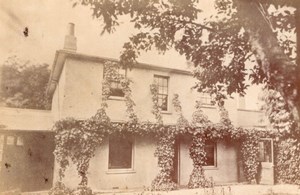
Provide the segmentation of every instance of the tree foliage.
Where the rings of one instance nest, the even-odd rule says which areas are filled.
[[[49,80],[50,72],[48,64],[31,64],[28,60],[27,62],[23,62],[14,56],[9,58],[8,58],[2,66],[1,89],[1,98],[5,105],[11,107],[21,108],[42,109],[50,109],[50,103],[46,97],[46,88]]]
[[[299,120],[299,86],[297,86],[299,69],[295,66],[296,50],[295,34],[296,30],[295,19],[295,8],[286,6],[296,7],[296,1],[287,2],[278,0],[274,1],[215,0],[215,12],[204,18],[201,14],[207,9],[201,5],[201,1],[195,0],[151,0],[147,1],[141,0],[76,0],[74,5],[80,4],[91,7],[93,17],[100,19],[103,23],[103,32],[112,33],[120,23],[120,16],[128,16],[138,32],[130,37],[128,42],[124,43],[124,49],[120,57],[122,66],[133,67],[141,51],[155,49],[163,53],[172,48],[194,64],[194,75],[199,81],[195,86],[198,90],[215,94],[216,101],[234,93],[244,95],[248,86],[246,80],[250,79],[253,84],[264,84],[270,89],[279,91],[294,119]],[[250,67],[245,66],[252,60]]]

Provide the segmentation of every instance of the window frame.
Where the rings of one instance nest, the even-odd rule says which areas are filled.
[[[120,84],[121,86],[120,81],[111,81],[110,86],[110,90],[112,94],[112,90],[113,89],[121,90],[122,95],[120,95],[110,94],[109,96],[109,100],[123,100],[125,96],[125,94],[123,92],[120,86]],[[118,68],[117,71],[119,75],[124,75],[122,76],[127,77],[127,71],[126,69]],[[105,76],[105,67],[103,67],[103,80]],[[117,86],[117,88],[112,88],[112,85],[114,82]],[[122,71],[122,73],[119,72]]]
[[[110,164],[109,166],[110,160],[110,139],[114,136],[109,136],[108,139],[108,143],[107,164],[107,174],[130,173],[135,173],[134,165],[135,151],[135,138],[134,138],[130,136],[125,137],[122,139],[129,139],[131,143],[132,147],[131,148],[131,167],[129,168],[110,168]]]
[[[206,142],[204,147],[213,146],[214,152],[213,157],[214,155],[214,164],[212,165],[203,165],[203,168],[208,169],[216,169],[217,167],[217,144],[218,143],[209,141],[207,142]],[[207,153],[206,154],[207,156]]]
[[[154,78],[154,82],[158,87],[158,94],[156,95],[161,96],[167,95],[165,96],[167,96],[166,100],[167,100],[166,108],[167,106],[166,110],[163,110],[161,107],[161,105],[159,105],[160,108],[162,113],[169,113],[170,111],[170,98],[169,100],[170,96],[169,94],[170,86],[170,76],[155,74],[154,73],[153,80]],[[160,89],[159,81],[157,84],[156,82],[156,78],[159,78],[166,79],[167,83],[166,88],[166,94],[159,93],[159,87]],[[160,87],[165,87],[166,86],[162,86]]]
[[[199,97],[200,101],[203,106],[214,107],[214,105],[211,101],[213,100],[210,94],[209,93],[205,93],[204,92],[200,93]],[[210,101],[209,104],[207,101]],[[204,99],[205,101],[203,101]]]

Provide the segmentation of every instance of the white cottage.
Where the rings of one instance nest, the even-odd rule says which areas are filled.
[[[66,37],[65,48],[56,52],[53,68],[50,80],[49,92],[52,96],[52,110],[55,120],[71,117],[78,119],[86,119],[94,115],[101,105],[103,72],[104,72],[104,61],[116,61],[116,60],[76,53],[76,40],[73,27],[71,23],[69,33]],[[150,186],[152,181],[158,173],[157,160],[154,153],[157,140],[150,137],[132,137],[121,140],[107,139],[96,152],[96,156],[91,161],[88,175],[90,187],[95,190],[121,188],[140,188],[144,186]],[[151,112],[152,106],[151,94],[149,86],[155,81],[159,86],[159,98],[164,124],[176,124],[177,116],[171,103],[174,94],[178,94],[182,104],[184,116],[190,120],[195,109],[195,101],[201,99],[204,104],[202,109],[212,122],[219,122],[219,116],[216,107],[210,104],[209,96],[197,92],[191,89],[196,81],[189,71],[140,63],[127,73],[127,77],[134,81],[131,85],[133,99],[136,104],[135,110],[140,121],[146,121],[155,122],[155,118]],[[211,177],[218,184],[241,182],[237,157],[237,147],[222,142],[211,144],[206,147],[207,157],[207,164],[204,168],[206,177]],[[189,150],[190,140],[183,138],[177,142],[176,152],[174,180],[181,186],[186,186],[193,168],[192,161],[189,156]],[[226,101],[225,105],[229,113],[230,118],[235,126],[263,126],[260,122],[261,113],[254,111],[245,110],[239,106],[243,105],[243,98],[238,100],[234,99]],[[118,88],[118,84],[113,84],[114,90],[108,101],[108,116],[115,122],[126,120],[125,105],[123,94]],[[69,167],[66,173],[65,183],[70,186],[75,186],[80,182],[74,167]]]
[[[12,185],[13,179],[7,180],[4,176],[11,173],[7,172],[4,164],[14,160],[9,158],[0,158],[1,164],[1,177],[2,186],[11,185],[25,191],[31,191],[49,189],[58,178],[58,166],[54,161],[51,152],[54,148],[52,126],[55,121],[69,117],[81,120],[91,118],[100,107],[102,95],[102,84],[105,61],[117,61],[112,59],[76,53],[76,39],[74,35],[74,25],[70,24],[65,40],[64,49],[56,52],[48,88],[48,92],[52,99],[52,110],[47,112],[32,111],[28,113],[35,116],[35,121],[30,116],[27,120],[35,124],[35,135],[23,120],[18,127],[12,122],[23,116],[18,116],[13,109],[1,109],[1,116],[6,116],[5,120],[0,119],[0,124],[6,125],[0,129],[1,137],[0,156],[9,156],[9,151],[16,150],[21,154],[28,152],[28,148],[42,148],[35,154],[42,156],[44,160],[40,165],[40,170],[46,170],[47,175],[43,181],[48,185],[38,184],[28,188],[19,186],[28,186],[26,177]],[[158,173],[157,159],[154,155],[157,140],[152,137],[132,137],[124,139],[105,139],[95,156],[90,162],[90,167],[88,173],[89,185],[93,190],[139,188],[149,186]],[[182,111],[185,117],[190,121],[195,108],[195,101],[201,99],[203,103],[203,110],[212,122],[219,122],[219,116],[216,107],[210,104],[210,97],[190,89],[196,81],[189,71],[140,63],[126,74],[133,82],[131,86],[133,99],[136,104],[135,110],[140,121],[146,121],[155,122],[155,118],[151,112],[152,102],[149,86],[156,80],[159,86],[159,98],[164,124],[175,124],[178,117],[171,102],[174,94],[178,94],[182,105]],[[206,177],[212,177],[216,184],[235,183],[244,181],[239,167],[237,154],[238,148],[233,144],[219,142],[206,145],[207,159],[207,164],[204,168]],[[225,100],[225,107],[229,112],[229,116],[235,126],[250,127],[264,127],[265,123],[261,122],[262,112],[244,109],[244,98],[239,98]],[[192,161],[189,156],[189,146],[192,141],[187,138],[182,138],[176,142],[174,169],[174,180],[181,186],[186,186],[193,168]],[[126,120],[124,95],[118,89],[118,84],[114,84],[113,95],[109,97],[107,113],[111,120],[117,122]],[[76,167],[71,165],[66,172],[64,183],[71,187],[76,187],[79,182]],[[25,139],[28,135],[35,136],[36,140],[40,140],[36,145],[32,145],[29,139]],[[42,144],[42,138],[47,140],[47,147]],[[18,161],[26,162],[30,160],[26,157]],[[43,147],[48,155],[44,159]],[[25,141],[18,145],[18,139]],[[19,165],[20,170],[27,169]],[[31,175],[37,174],[34,171]]]

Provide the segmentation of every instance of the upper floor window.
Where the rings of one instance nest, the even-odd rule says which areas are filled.
[[[213,105],[212,100],[212,96],[211,98],[210,94],[206,93],[201,93],[199,99],[200,97],[201,104],[206,105]]]
[[[124,93],[122,89],[121,83],[120,82],[120,78],[125,77],[125,70],[120,68],[117,66],[115,66],[113,70],[110,70],[110,73],[112,74],[106,75],[105,75],[107,70],[104,67],[104,72],[103,77],[108,76],[108,82],[110,82],[110,93],[109,95],[111,96],[124,97],[125,94]]]
[[[111,84],[110,94],[111,96],[124,97],[124,93],[121,86],[120,81],[112,81]]]
[[[154,77],[154,82],[158,87],[158,104],[163,112],[168,110],[168,77],[164,76],[160,76],[156,75]]]

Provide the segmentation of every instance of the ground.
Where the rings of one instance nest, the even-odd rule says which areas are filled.
[[[96,194],[111,195],[118,195],[116,194],[123,195],[180,195],[184,194],[185,195],[300,195],[300,186],[283,184],[281,185],[246,185],[236,184],[238,185],[218,186],[213,188],[201,189],[182,189],[174,191],[166,192],[155,192],[139,190],[127,190],[101,191]],[[24,193],[21,195],[47,195],[47,192],[36,192],[34,193]]]

